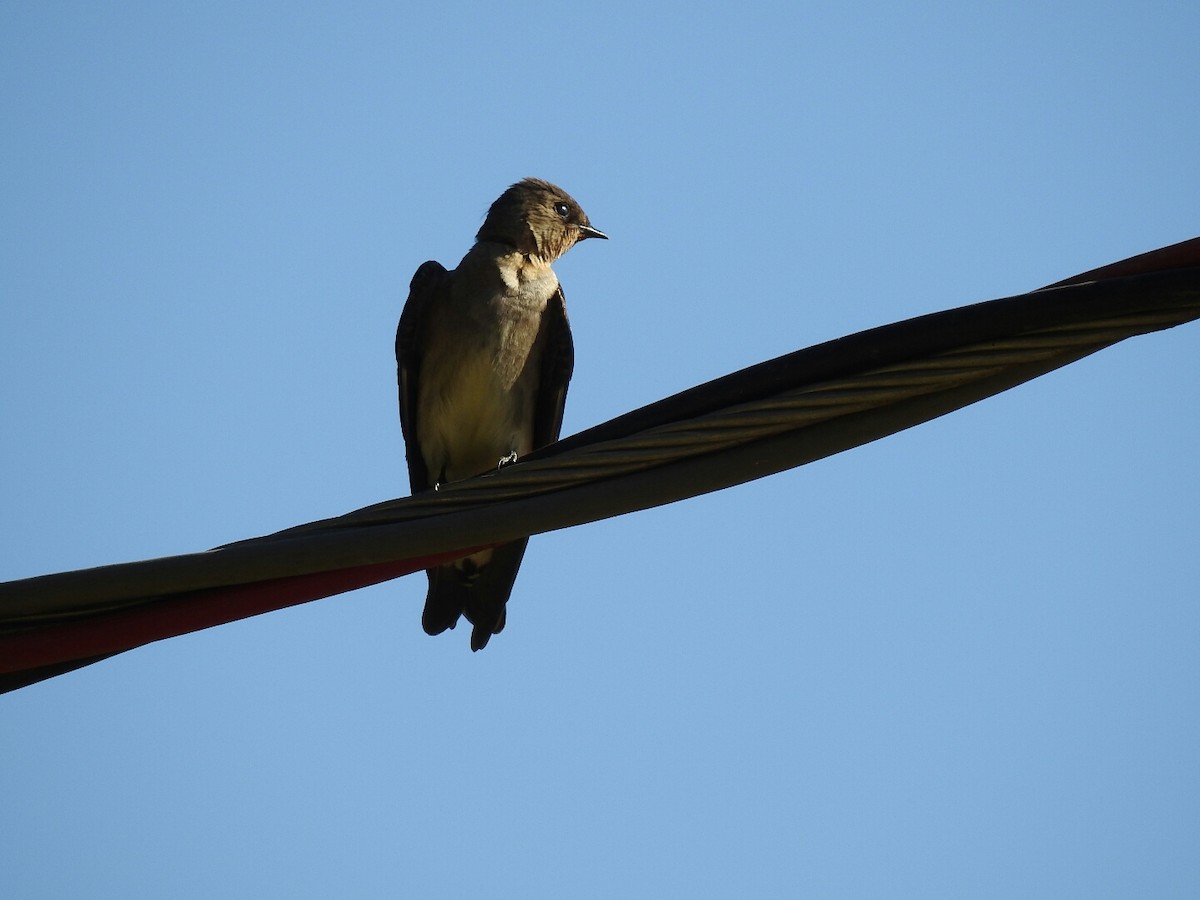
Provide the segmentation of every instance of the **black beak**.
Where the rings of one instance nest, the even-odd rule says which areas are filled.
[[[577,225],[580,233],[578,240],[589,238],[609,239],[607,235],[589,225]]]

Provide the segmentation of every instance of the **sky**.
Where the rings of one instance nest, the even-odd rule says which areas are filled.
[[[558,263],[577,346],[564,435],[764,359],[880,324],[1015,293],[1200,233],[1199,7],[1193,3],[515,3],[3,4],[0,14],[0,580],[197,551],[407,494],[391,342],[412,272],[427,258],[455,265],[499,192],[525,175],[561,183],[612,240],[581,244]],[[464,628],[430,639],[418,624],[426,580],[416,576],[155,644],[0,698],[0,895],[17,898],[264,897],[1194,897],[1200,894],[1200,481],[1200,324],[1137,338],[945,418],[808,466],[699,499],[534,538],[515,588],[504,633],[473,655]]]

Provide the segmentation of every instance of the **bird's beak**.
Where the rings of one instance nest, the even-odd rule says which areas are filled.
[[[608,239],[607,235],[589,225],[579,225],[578,228],[580,233],[578,239],[579,240],[590,238]]]

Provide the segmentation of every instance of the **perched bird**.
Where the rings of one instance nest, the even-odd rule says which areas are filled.
[[[400,415],[413,494],[494,469],[558,438],[573,361],[573,347],[562,290],[550,265],[581,239],[608,237],[593,227],[579,204],[560,187],[529,177],[511,186],[492,204],[473,246],[452,272],[433,260],[422,264],[413,277],[396,335]],[[429,587],[422,618],[423,629],[432,636],[455,626],[461,614],[472,623],[471,648],[478,651],[505,626],[507,602],[529,538],[525,538],[428,570]]]

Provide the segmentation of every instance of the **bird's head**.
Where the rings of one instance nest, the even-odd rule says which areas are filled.
[[[540,179],[526,178],[508,188],[491,206],[476,239],[510,245],[527,256],[536,257],[547,263],[553,262],[579,241],[588,238],[608,239],[606,235],[592,227],[586,214],[575,200],[561,188]]]

